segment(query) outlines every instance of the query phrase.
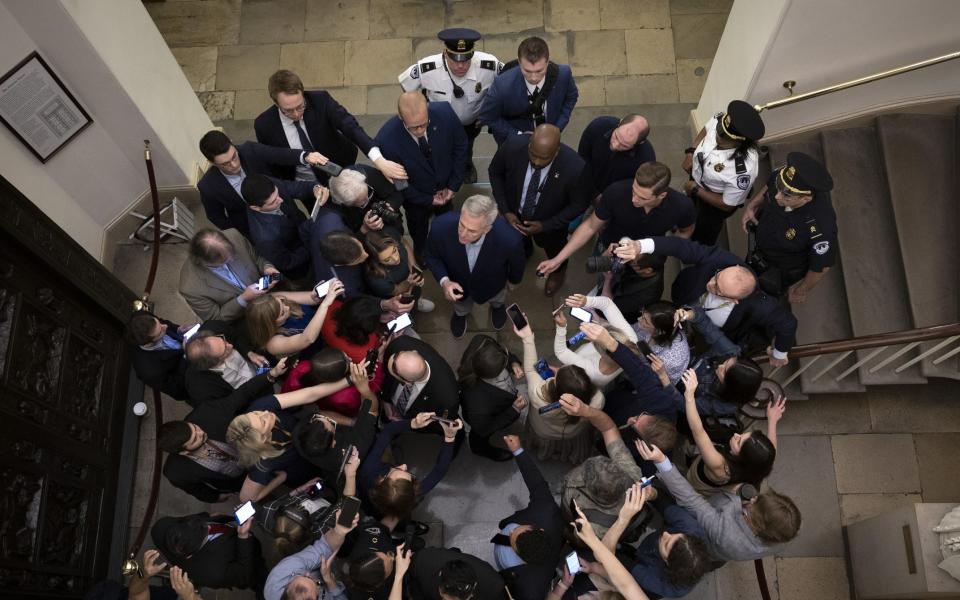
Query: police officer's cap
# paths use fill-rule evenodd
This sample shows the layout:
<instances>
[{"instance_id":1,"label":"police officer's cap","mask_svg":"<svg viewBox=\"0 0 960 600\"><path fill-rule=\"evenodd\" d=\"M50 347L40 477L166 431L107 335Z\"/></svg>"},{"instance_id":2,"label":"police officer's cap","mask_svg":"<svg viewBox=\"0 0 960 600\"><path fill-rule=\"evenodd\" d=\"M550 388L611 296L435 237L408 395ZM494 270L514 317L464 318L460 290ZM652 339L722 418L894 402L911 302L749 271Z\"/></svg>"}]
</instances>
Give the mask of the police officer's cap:
<instances>
[{"instance_id":1,"label":"police officer's cap","mask_svg":"<svg viewBox=\"0 0 960 600\"><path fill-rule=\"evenodd\" d=\"M465 62L471 60L473 56L475 43L481 38L481 34L475 30L467 28L450 28L438 32L438 38L444 42L446 55L456 62Z\"/></svg>"},{"instance_id":2,"label":"police officer's cap","mask_svg":"<svg viewBox=\"0 0 960 600\"><path fill-rule=\"evenodd\" d=\"M725 137L739 142L745 140L756 141L762 138L765 132L765 127L760 115L754 107L748 103L740 100L734 100L729 103L726 113L720 118L719 128Z\"/></svg>"},{"instance_id":3,"label":"police officer's cap","mask_svg":"<svg viewBox=\"0 0 960 600\"><path fill-rule=\"evenodd\" d=\"M813 193L830 191L834 185L831 175L821 163L807 154L800 152L790 152L787 157L787 164L779 170L777 177L777 184L779 189L795 195L808 195Z\"/></svg>"}]
</instances>

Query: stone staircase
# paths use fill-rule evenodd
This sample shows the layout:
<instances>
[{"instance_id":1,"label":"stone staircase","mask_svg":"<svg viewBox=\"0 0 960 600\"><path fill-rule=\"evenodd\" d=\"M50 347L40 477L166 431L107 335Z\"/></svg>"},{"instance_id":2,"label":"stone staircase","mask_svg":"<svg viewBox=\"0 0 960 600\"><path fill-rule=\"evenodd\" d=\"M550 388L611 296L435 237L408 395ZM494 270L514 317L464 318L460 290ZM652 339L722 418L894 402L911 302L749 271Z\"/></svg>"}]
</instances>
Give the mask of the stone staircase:
<instances>
[{"instance_id":1,"label":"stone staircase","mask_svg":"<svg viewBox=\"0 0 960 600\"><path fill-rule=\"evenodd\" d=\"M960 318L960 243L956 232L960 226L960 175L958 171L960 107L954 107L951 114L885 114L854 126L829 129L769 144L759 180L764 182L772 169L784 164L788 151L803 151L824 162L835 182L832 198L839 225L839 261L803 304L793 307L799 322L798 345L957 322ZM956 355L935 365L933 360L952 349L950 345L904 369L899 367L940 342L935 340L910 347L898 346L825 356L795 377L796 372L816 357L802 358L779 370L773 378L782 382L794 377L786 390L791 397L802 398L809 394L862 392L871 384L923 384L931 377L960 379ZM744 256L746 243L737 214L728 221L727 242L732 251Z\"/></svg>"}]
</instances>

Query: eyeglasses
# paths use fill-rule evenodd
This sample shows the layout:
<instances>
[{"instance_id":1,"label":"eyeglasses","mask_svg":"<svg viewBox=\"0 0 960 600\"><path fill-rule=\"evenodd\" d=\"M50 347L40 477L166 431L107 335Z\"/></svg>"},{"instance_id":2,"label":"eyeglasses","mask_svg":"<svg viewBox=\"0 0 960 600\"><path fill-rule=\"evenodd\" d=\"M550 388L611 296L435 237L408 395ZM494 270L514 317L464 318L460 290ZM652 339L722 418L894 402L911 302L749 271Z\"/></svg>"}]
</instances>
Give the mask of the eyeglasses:
<instances>
[{"instance_id":1,"label":"eyeglasses","mask_svg":"<svg viewBox=\"0 0 960 600\"><path fill-rule=\"evenodd\" d=\"M405 128L408 132L412 133L423 130L426 130L430 123L429 118L425 123L417 125L408 125L404 124Z\"/></svg>"},{"instance_id":2,"label":"eyeglasses","mask_svg":"<svg viewBox=\"0 0 960 600\"><path fill-rule=\"evenodd\" d=\"M218 167L225 167L235 163L239 161L239 154L236 149L233 149L232 157L222 162L214 162L214 165Z\"/></svg>"},{"instance_id":3,"label":"eyeglasses","mask_svg":"<svg viewBox=\"0 0 960 600\"><path fill-rule=\"evenodd\" d=\"M719 280L719 274L723 269L721 268L716 271L714 277L713 275L712 281L714 282L714 286L716 290L716 295L720 296L727 297L720 289Z\"/></svg>"},{"instance_id":4,"label":"eyeglasses","mask_svg":"<svg viewBox=\"0 0 960 600\"><path fill-rule=\"evenodd\" d=\"M333 428L333 432L335 433L337 426L337 422L331 418L321 414L317 413L311 416L311 423L325 421L331 424Z\"/></svg>"},{"instance_id":5,"label":"eyeglasses","mask_svg":"<svg viewBox=\"0 0 960 600\"><path fill-rule=\"evenodd\" d=\"M299 105L290 109L285 109L278 106L280 112L289 117L300 114L305 112L306 108L305 102L301 102Z\"/></svg>"}]
</instances>

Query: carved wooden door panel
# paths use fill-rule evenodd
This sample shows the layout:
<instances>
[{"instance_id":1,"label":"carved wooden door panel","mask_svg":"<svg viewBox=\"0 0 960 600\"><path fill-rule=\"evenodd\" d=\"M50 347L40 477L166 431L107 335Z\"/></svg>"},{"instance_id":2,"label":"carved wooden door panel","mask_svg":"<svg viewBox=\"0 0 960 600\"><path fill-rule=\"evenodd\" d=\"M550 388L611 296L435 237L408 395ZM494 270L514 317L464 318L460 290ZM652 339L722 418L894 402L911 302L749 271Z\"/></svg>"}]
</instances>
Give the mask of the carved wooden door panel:
<instances>
[{"instance_id":1,"label":"carved wooden door panel","mask_svg":"<svg viewBox=\"0 0 960 600\"><path fill-rule=\"evenodd\" d=\"M39 260L35 254L0 230L0 596L13 598L80 597L93 582L104 577L107 566L117 484L117 470L128 373L120 321L68 279ZM77 252L67 244L61 246L49 239L48 250ZM79 282L89 274L78 268L74 274Z\"/></svg>"}]
</instances>

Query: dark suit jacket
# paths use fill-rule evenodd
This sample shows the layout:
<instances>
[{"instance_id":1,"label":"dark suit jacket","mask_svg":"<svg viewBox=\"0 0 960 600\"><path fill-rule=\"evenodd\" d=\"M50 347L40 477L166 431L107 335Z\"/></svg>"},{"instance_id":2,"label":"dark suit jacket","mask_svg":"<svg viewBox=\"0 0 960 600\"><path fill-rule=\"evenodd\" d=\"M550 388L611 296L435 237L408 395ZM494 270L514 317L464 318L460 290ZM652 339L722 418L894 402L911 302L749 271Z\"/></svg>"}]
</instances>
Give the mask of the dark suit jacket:
<instances>
[{"instance_id":1,"label":"dark suit jacket","mask_svg":"<svg viewBox=\"0 0 960 600\"><path fill-rule=\"evenodd\" d=\"M148 387L159 388L161 392L177 400L187 401L189 396L185 384L185 374L188 364L184 357L182 350L162 350L148 351L134 345L131 350L131 360L133 368L139 379ZM167 335L182 343L182 334L178 331L179 325L170 321L159 319L161 323L167 325Z\"/></svg>"},{"instance_id":2,"label":"dark suit jacket","mask_svg":"<svg viewBox=\"0 0 960 600\"><path fill-rule=\"evenodd\" d=\"M478 581L478 587L473 597L479 600L502 600L506 598L503 579L491 565L478 557L464 553L456 549L436 548L425 548L414 554L406 578L408 597L414 600L440 600L439 589L439 571L446 563L456 560L465 562L473 569Z\"/></svg>"},{"instance_id":3,"label":"dark suit jacket","mask_svg":"<svg viewBox=\"0 0 960 600\"><path fill-rule=\"evenodd\" d=\"M467 138L460 120L447 102L433 102L428 105L429 124L427 137L431 148L431 158L427 159L398 116L393 117L385 123L376 136L376 142L385 158L403 165L409 177L409 186L402 192L405 202L427 206L431 205L434 194L439 190L445 188L455 192L459 190L464 180L467 148Z\"/></svg>"},{"instance_id":4,"label":"dark suit jacket","mask_svg":"<svg viewBox=\"0 0 960 600\"><path fill-rule=\"evenodd\" d=\"M223 174L216 166L211 165L197 184L203 206L208 219L221 230L236 228L245 236L249 235L247 220L247 206L240 194L236 191ZM300 163L301 151L284 148L277 148L247 141L236 146L244 173L270 175L275 165L286 166L293 168ZM279 188L282 184L279 180L274 180ZM308 201L313 199L312 192L309 197L304 199Z\"/></svg>"},{"instance_id":5,"label":"dark suit jacket","mask_svg":"<svg viewBox=\"0 0 960 600\"><path fill-rule=\"evenodd\" d=\"M707 282L721 269L734 265L744 265L744 261L732 253L717 246L705 246L689 240L672 237L654 237L655 254L677 257L688 266L679 273L672 286L672 299L678 304L696 304L705 291ZM774 348L783 352L789 351L795 343L797 320L788 310L780 306L777 300L767 295L758 287L755 292L735 305L722 329L725 335L733 341L744 340L752 328L762 328L774 335Z\"/></svg>"},{"instance_id":6,"label":"dark suit jacket","mask_svg":"<svg viewBox=\"0 0 960 600\"><path fill-rule=\"evenodd\" d=\"M326 206L336 211L341 217L348 228L355 233L359 233L363 224L363 218L373 204L380 201L385 201L400 213L403 202L402 193L377 169L371 165L361 164L354 164L346 168L365 174L369 190L372 194L367 204L363 207L347 207L330 202ZM403 226L401 222L397 228L402 232Z\"/></svg>"},{"instance_id":7,"label":"dark suit jacket","mask_svg":"<svg viewBox=\"0 0 960 600\"><path fill-rule=\"evenodd\" d=\"M319 152L340 166L351 165L356 161L358 146L366 155L374 145L373 141L360 126L354 117L325 90L304 91L304 100L306 107L303 117L306 133L315 151ZM283 148L289 148L289 143L281 123L279 109L275 106L270 106L254 120L254 128L257 140L262 144ZM273 175L282 179L294 179L296 174L295 166L274 165Z\"/></svg>"},{"instance_id":8,"label":"dark suit jacket","mask_svg":"<svg viewBox=\"0 0 960 600\"><path fill-rule=\"evenodd\" d=\"M350 231L344 221L340 212L330 207L329 203L318 210L316 219L312 222L308 220L302 231L306 231L305 242L309 249L315 278L319 281L337 277L344 285L346 297L364 293L366 289L363 274L363 265L345 266L334 266L323 256L320 246L321 239L328 233L336 231Z\"/></svg>"},{"instance_id":9,"label":"dark suit jacket","mask_svg":"<svg viewBox=\"0 0 960 600\"><path fill-rule=\"evenodd\" d=\"M261 555L259 544L253 534L245 539L239 539L233 529L208 542L189 558L177 559L164 542L163 532L175 521L196 516L205 518L212 522L229 522L231 518L223 516L213 517L206 513L184 517L164 517L158 520L151 529L151 536L157 548L164 557L188 573L191 580L196 587L225 588L255 588L263 584L265 567Z\"/></svg>"},{"instance_id":10,"label":"dark suit jacket","mask_svg":"<svg viewBox=\"0 0 960 600\"><path fill-rule=\"evenodd\" d=\"M550 586L556 567L563 555L564 544L563 530L566 525L560 509L550 491L549 486L529 452L525 451L515 458L530 496L527 507L500 521L499 530L509 524L530 525L545 531L554 554L545 564L525 564L507 569L501 572L515 600L542 600Z\"/></svg>"},{"instance_id":11,"label":"dark suit jacket","mask_svg":"<svg viewBox=\"0 0 960 600\"><path fill-rule=\"evenodd\" d=\"M248 216L250 239L258 253L283 273L285 277L296 279L306 276L310 266L310 254L303 240L303 235L309 235L309 232L301 233L307 218L293 200L299 195L290 195L290 190L300 188L301 192L310 187L311 196L313 185L306 182L283 182L285 186L277 188L283 200L280 207L282 215L261 213L248 208Z\"/></svg>"},{"instance_id":12,"label":"dark suit jacket","mask_svg":"<svg viewBox=\"0 0 960 600\"><path fill-rule=\"evenodd\" d=\"M457 229L459 220L459 212L448 212L434 219L428 237L428 251L426 263L438 282L445 276L463 287L465 295L480 303L484 303L503 289L508 281L518 285L522 279L526 260L523 248L523 236L499 216L487 234L472 272L469 268L465 247L459 242Z\"/></svg>"},{"instance_id":13,"label":"dark suit jacket","mask_svg":"<svg viewBox=\"0 0 960 600\"><path fill-rule=\"evenodd\" d=\"M534 125L532 118L528 116L529 100L525 81L518 65L514 68L504 69L487 91L483 99L479 116L480 122L487 126L499 145L518 132L533 131ZM563 129L567 125L579 95L570 67L566 65L557 65L559 70L557 80L546 102L546 122Z\"/></svg>"},{"instance_id":14,"label":"dark suit jacket","mask_svg":"<svg viewBox=\"0 0 960 600\"><path fill-rule=\"evenodd\" d=\"M585 161L572 149L562 143L559 152L553 161L543 183L532 220L541 222L545 231L566 230L570 222L585 211L589 202L588 192L581 185L581 173ZM497 150L488 169L493 196L502 215L510 211L520 217L520 207L526 192L524 181L529 164L528 145L531 135L513 135Z\"/></svg>"},{"instance_id":15,"label":"dark suit jacket","mask_svg":"<svg viewBox=\"0 0 960 600\"><path fill-rule=\"evenodd\" d=\"M404 351L416 350L428 364L430 369L430 379L407 411L408 418L412 418L422 412L434 412L441 416L445 410L450 418L457 418L459 407L459 388L454 372L447 361L432 347L424 341L408 336L401 336L390 343L384 353L383 361L386 366L394 354ZM384 401L391 402L399 382L388 372L380 395Z\"/></svg>"},{"instance_id":16,"label":"dark suit jacket","mask_svg":"<svg viewBox=\"0 0 960 600\"><path fill-rule=\"evenodd\" d=\"M516 400L515 396L493 385L479 379L472 385L461 384L461 397L463 417L471 429L471 434L475 434L483 438L487 438L496 432L504 429L514 422L519 417L519 413L512 407L512 403ZM470 360L473 354L485 340L494 339L482 334L474 336L463 355L462 360Z\"/></svg>"}]
</instances>

